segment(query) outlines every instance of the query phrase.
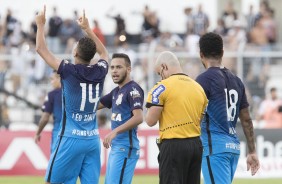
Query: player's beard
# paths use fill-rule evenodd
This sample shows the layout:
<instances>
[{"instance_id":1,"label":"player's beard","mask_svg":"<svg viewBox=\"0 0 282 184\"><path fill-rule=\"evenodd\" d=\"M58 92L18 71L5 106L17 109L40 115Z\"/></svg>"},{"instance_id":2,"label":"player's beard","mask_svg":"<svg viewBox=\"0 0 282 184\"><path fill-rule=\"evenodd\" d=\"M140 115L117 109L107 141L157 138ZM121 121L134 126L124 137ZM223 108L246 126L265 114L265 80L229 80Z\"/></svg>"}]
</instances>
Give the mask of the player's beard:
<instances>
[{"instance_id":1,"label":"player's beard","mask_svg":"<svg viewBox=\"0 0 282 184\"><path fill-rule=\"evenodd\" d=\"M125 73L121 78L119 81L115 82L117 84L122 84L125 80L127 77L127 72L125 72Z\"/></svg>"}]
</instances>

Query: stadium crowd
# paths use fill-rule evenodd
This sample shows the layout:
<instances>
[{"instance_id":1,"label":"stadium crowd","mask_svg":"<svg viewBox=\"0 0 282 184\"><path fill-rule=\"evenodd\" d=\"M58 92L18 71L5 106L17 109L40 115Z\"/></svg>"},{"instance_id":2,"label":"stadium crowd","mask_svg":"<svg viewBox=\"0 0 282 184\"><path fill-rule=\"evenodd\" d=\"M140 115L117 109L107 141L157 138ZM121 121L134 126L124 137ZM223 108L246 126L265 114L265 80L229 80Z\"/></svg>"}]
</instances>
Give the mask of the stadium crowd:
<instances>
[{"instance_id":1,"label":"stadium crowd","mask_svg":"<svg viewBox=\"0 0 282 184\"><path fill-rule=\"evenodd\" d=\"M241 49L249 51L265 52L270 51L277 50L276 44L278 40L278 27L275 17L275 12L269 1L265 0L260 2L259 12L254 12L252 4L249 8L249 13L246 15L240 15L233 5L231 1L226 2L225 8L218 20L215 28L211 28L209 17L201 4L196 7L187 7L182 10L186 20L186 31L183 33L173 33L167 30L160 30L160 24L161 20L156 12L146 5L140 12L135 14L143 17L142 31L137 35L132 35L126 31L126 19L121 14L113 15L106 13L106 16L116 22L116 28L113 35L104 35L99 25L99 21L95 19L92 20L93 26L93 31L106 46L110 52L122 52L128 54L131 59L133 68L132 77L147 91L149 87L147 83L149 77L148 68L150 66L148 53L154 44L153 49L154 53L169 50L179 53L185 53L190 56L180 54L179 58L183 65L183 70L194 79L204 70L198 56L198 43L201 35L211 31L220 34L223 38L226 52L236 52ZM1 126L8 128L10 123L9 116L9 109L13 107L17 104L17 100L9 100L11 97L27 103L29 107L35 108L42 105L45 96L50 89L49 78L52 71L35 52L35 41L37 28L34 20L31 20L29 31L22 28L20 17L15 17L11 9L7 9L6 14L0 11L0 90L1 94L0 122ZM264 116L259 108L263 100L268 97L268 92L267 83L269 80L269 68L273 65L278 64L279 59L273 59L266 57L251 57L244 58L243 77L243 81L246 85L253 118L263 123L257 127L270 127L264 126L263 121ZM71 59L73 49L76 43L83 35L76 22L78 15L77 11L73 11L73 17L62 19L56 7L53 7L53 13L47 23L46 36L48 46L54 53L64 55ZM225 57L223 62L225 66L235 73L238 73L237 60L235 57ZM112 85L111 79L106 79L105 88L105 93L112 89ZM278 95L275 99L275 109L281 109L282 103ZM99 117L101 121L105 122L106 114L102 113ZM282 128L282 117L279 118L278 128ZM280 116L282 113L277 111ZM155 81L159 80L155 77Z\"/></svg>"}]
</instances>

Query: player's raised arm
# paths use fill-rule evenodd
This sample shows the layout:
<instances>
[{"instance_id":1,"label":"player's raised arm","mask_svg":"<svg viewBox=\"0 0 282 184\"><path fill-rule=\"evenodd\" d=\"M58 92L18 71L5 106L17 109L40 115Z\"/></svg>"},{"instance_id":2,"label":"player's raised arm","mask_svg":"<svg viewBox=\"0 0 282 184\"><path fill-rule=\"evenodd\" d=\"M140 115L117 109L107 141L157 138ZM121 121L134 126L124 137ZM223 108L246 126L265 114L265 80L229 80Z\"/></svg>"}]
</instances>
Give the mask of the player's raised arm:
<instances>
[{"instance_id":1,"label":"player's raised arm","mask_svg":"<svg viewBox=\"0 0 282 184\"><path fill-rule=\"evenodd\" d=\"M87 36L93 40L96 44L97 51L100 56L100 58L106 60L104 61L108 61L108 52L104 45L102 43L99 39L91 29L89 25L88 19L85 15L85 10L83 10L83 16L78 19L77 22L80 27L86 32Z\"/></svg>"},{"instance_id":2,"label":"player's raised arm","mask_svg":"<svg viewBox=\"0 0 282 184\"><path fill-rule=\"evenodd\" d=\"M36 33L36 50L38 53L44 60L47 64L55 70L59 70L58 69L60 63L60 59L56 58L48 49L46 45L44 30L44 26L46 21L45 13L46 15L46 7L44 4L44 8L43 11L42 11L36 15L37 35Z\"/></svg>"}]
</instances>

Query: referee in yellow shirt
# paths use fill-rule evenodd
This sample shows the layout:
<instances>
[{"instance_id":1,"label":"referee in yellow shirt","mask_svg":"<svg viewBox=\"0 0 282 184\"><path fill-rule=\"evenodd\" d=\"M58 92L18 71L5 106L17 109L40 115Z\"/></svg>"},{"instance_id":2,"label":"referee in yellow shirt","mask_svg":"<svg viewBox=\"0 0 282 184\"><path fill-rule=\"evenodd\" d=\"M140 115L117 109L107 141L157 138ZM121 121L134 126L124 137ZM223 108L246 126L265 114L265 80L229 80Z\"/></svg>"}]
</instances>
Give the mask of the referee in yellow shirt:
<instances>
[{"instance_id":1,"label":"referee in yellow shirt","mask_svg":"<svg viewBox=\"0 0 282 184\"><path fill-rule=\"evenodd\" d=\"M201 141L199 137L201 132L200 125L201 119L205 111L206 106L208 102L204 91L200 85L188 76L183 73L180 63L175 55L169 51L165 51L159 55L155 63L155 71L161 76L162 80L155 85L150 91L148 95L146 106L148 108L146 116L146 121L149 126L154 126L159 122L160 145L159 162L159 172L160 184L170 184L174 183L179 184L200 184L201 161L203 149Z\"/></svg>"}]
</instances>

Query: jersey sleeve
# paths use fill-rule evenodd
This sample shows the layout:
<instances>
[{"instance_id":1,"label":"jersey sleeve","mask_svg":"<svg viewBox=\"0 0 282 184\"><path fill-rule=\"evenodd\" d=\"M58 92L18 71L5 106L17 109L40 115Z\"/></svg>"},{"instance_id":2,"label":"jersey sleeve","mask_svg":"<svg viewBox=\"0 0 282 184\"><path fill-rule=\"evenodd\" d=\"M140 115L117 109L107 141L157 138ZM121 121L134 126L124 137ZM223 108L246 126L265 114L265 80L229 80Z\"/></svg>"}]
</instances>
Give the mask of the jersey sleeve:
<instances>
[{"instance_id":1,"label":"jersey sleeve","mask_svg":"<svg viewBox=\"0 0 282 184\"><path fill-rule=\"evenodd\" d=\"M243 95L242 93L242 98L240 106L240 110L244 109L245 108L249 107L249 103L248 103L246 95L245 88L242 82L242 91Z\"/></svg>"},{"instance_id":2,"label":"jersey sleeve","mask_svg":"<svg viewBox=\"0 0 282 184\"><path fill-rule=\"evenodd\" d=\"M68 75L71 74L74 70L74 65L70 63L70 62L66 60L62 60L59 66L57 73L63 78L64 78Z\"/></svg>"},{"instance_id":3,"label":"jersey sleeve","mask_svg":"<svg viewBox=\"0 0 282 184\"><path fill-rule=\"evenodd\" d=\"M149 91L148 96L146 102L146 108L150 108L152 106L162 106L164 105L165 95L166 88L165 85L160 82L161 83L158 83Z\"/></svg>"},{"instance_id":4,"label":"jersey sleeve","mask_svg":"<svg viewBox=\"0 0 282 184\"><path fill-rule=\"evenodd\" d=\"M100 99L100 103L104 105L106 107L110 109L112 106L112 97L113 91L111 91L111 92L104 96Z\"/></svg>"},{"instance_id":5,"label":"jersey sleeve","mask_svg":"<svg viewBox=\"0 0 282 184\"><path fill-rule=\"evenodd\" d=\"M201 75L196 78L196 82L198 82L204 90L205 93L207 97L208 100L210 96L210 84L208 80Z\"/></svg>"},{"instance_id":6,"label":"jersey sleeve","mask_svg":"<svg viewBox=\"0 0 282 184\"><path fill-rule=\"evenodd\" d=\"M108 71L108 62L102 59L100 59L95 66L96 71L98 76L106 76Z\"/></svg>"},{"instance_id":7,"label":"jersey sleeve","mask_svg":"<svg viewBox=\"0 0 282 184\"><path fill-rule=\"evenodd\" d=\"M53 98L52 93L48 93L48 94L45 98L44 105L43 103L42 110L43 112L47 112L51 114L53 113L53 108L54 104L53 106L54 102L54 96Z\"/></svg>"},{"instance_id":8,"label":"jersey sleeve","mask_svg":"<svg viewBox=\"0 0 282 184\"><path fill-rule=\"evenodd\" d=\"M131 91L129 92L127 97L128 99L131 110L132 112L135 109L141 109L141 110L143 109L144 97L144 93L141 87L137 86L136 87L132 87Z\"/></svg>"}]
</instances>

